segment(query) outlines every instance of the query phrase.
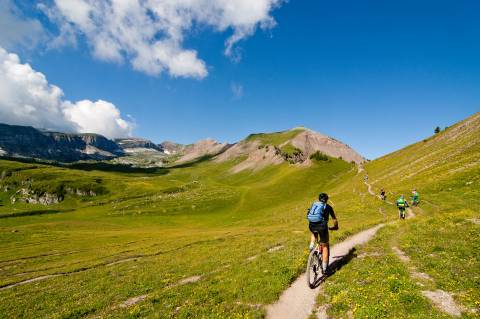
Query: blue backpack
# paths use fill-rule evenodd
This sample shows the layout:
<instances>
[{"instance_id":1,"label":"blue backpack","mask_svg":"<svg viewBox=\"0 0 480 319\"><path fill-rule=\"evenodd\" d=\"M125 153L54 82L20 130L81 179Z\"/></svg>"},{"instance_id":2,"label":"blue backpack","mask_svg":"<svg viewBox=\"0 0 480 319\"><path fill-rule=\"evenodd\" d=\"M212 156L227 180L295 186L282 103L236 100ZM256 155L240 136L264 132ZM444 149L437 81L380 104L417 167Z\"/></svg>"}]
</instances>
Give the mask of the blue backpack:
<instances>
[{"instance_id":1,"label":"blue backpack","mask_svg":"<svg viewBox=\"0 0 480 319\"><path fill-rule=\"evenodd\" d=\"M326 208L327 204L322 202L314 202L309 210L307 214L307 218L310 222L317 223L324 223L328 222L326 214Z\"/></svg>"}]
</instances>

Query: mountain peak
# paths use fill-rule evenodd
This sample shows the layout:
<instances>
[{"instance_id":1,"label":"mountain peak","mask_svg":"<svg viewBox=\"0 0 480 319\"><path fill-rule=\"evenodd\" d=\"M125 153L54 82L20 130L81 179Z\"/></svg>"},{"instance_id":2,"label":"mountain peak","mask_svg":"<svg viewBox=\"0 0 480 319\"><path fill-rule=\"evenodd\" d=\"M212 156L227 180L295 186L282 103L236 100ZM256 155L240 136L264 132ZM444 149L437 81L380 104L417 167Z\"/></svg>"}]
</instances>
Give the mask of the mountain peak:
<instances>
[{"instance_id":1,"label":"mountain peak","mask_svg":"<svg viewBox=\"0 0 480 319\"><path fill-rule=\"evenodd\" d=\"M260 169L268 165L275 164L279 164L287 161L291 163L301 163L306 165L310 165L310 156L316 152L320 152L331 157L338 158L349 162L362 163L365 159L349 146L333 138L304 127L296 127L289 130L271 133L261 133L251 134L246 138L230 147L216 157L216 161L222 162L243 156L247 156L247 158L232 169L234 173L246 169Z\"/></svg>"}]
</instances>

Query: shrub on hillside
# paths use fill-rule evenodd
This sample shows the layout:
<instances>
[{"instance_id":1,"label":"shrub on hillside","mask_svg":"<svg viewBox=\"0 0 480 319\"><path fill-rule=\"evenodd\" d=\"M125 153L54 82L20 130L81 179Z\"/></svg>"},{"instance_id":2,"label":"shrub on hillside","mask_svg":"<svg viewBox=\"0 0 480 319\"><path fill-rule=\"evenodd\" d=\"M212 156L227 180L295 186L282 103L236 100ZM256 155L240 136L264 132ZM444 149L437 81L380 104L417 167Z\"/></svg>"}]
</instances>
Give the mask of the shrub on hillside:
<instances>
[{"instance_id":1,"label":"shrub on hillside","mask_svg":"<svg viewBox=\"0 0 480 319\"><path fill-rule=\"evenodd\" d=\"M321 161L327 161L329 160L328 156L323 153L319 151L316 152L310 155L310 159L312 160Z\"/></svg>"}]
</instances>

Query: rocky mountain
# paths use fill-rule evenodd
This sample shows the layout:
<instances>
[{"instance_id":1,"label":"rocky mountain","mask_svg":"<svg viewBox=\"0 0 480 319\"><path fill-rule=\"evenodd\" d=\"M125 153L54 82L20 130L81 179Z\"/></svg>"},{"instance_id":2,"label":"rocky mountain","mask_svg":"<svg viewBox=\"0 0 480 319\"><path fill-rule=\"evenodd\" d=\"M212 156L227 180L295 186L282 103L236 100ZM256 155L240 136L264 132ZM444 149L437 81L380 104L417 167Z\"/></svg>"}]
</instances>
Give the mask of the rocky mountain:
<instances>
[{"instance_id":1,"label":"rocky mountain","mask_svg":"<svg viewBox=\"0 0 480 319\"><path fill-rule=\"evenodd\" d=\"M185 145L172 142L168 141L165 141L160 144L160 147L162 147L165 153L165 154L170 155L182 154L185 148Z\"/></svg>"},{"instance_id":2,"label":"rocky mountain","mask_svg":"<svg viewBox=\"0 0 480 319\"><path fill-rule=\"evenodd\" d=\"M307 157L309 157L316 152L320 152L332 157L340 158L348 162L362 163L365 160L362 156L349 146L333 138L308 129L305 129L288 142L294 147L301 150Z\"/></svg>"},{"instance_id":3,"label":"rocky mountain","mask_svg":"<svg viewBox=\"0 0 480 319\"><path fill-rule=\"evenodd\" d=\"M313 157L320 158L326 155L331 157L340 158L348 162L362 163L365 159L349 146L335 139L302 127L280 132L252 134L245 139L235 144L221 143L211 139L201 140L193 144L185 145L169 142L156 144L149 140L141 138L123 138L113 141L96 134L76 134L44 131L30 127L4 124L0 124L0 156L35 158L65 162L72 162L80 160L112 160L116 163L145 167L161 167L174 163L183 163L193 161L206 156L212 157L214 161L221 162L241 157L246 158L233 168L234 172L250 169L257 170L269 165L287 162L292 164L309 165Z\"/></svg>"},{"instance_id":4,"label":"rocky mountain","mask_svg":"<svg viewBox=\"0 0 480 319\"><path fill-rule=\"evenodd\" d=\"M192 161L207 155L211 156L215 162L222 162L242 157L244 159L231 170L235 173L247 169L257 170L270 165L274 165L288 162L292 164L305 165L310 165L313 158L321 158L328 159L328 157L338 158L350 162L361 163L366 160L353 149L349 146L333 138L303 127L300 127L289 130L280 132L251 134L245 139L235 144L221 143L211 139L202 140L193 144L185 146L180 146L177 144L163 144L165 149L171 147L173 153L182 155L175 163L180 163Z\"/></svg>"},{"instance_id":5,"label":"rocky mountain","mask_svg":"<svg viewBox=\"0 0 480 319\"><path fill-rule=\"evenodd\" d=\"M219 154L227 150L231 145L227 143L220 143L212 139L204 139L206 140L201 140L193 144L188 145L184 147L181 151L182 156L176 161L179 163L186 162L205 156L214 156Z\"/></svg>"},{"instance_id":6,"label":"rocky mountain","mask_svg":"<svg viewBox=\"0 0 480 319\"><path fill-rule=\"evenodd\" d=\"M120 156L124 154L123 150L114 142L100 135L94 134L75 134L44 131L31 127L14 125L0 124L0 156L16 157L35 158L65 162L71 162L81 160L102 160L109 159Z\"/></svg>"},{"instance_id":7,"label":"rocky mountain","mask_svg":"<svg viewBox=\"0 0 480 319\"><path fill-rule=\"evenodd\" d=\"M214 160L221 162L244 156L246 159L234 167L232 172L238 172L247 169L260 169L268 165L277 164L288 162L293 164L310 165L312 156L320 157L325 155L342 159L348 162L362 163L365 159L349 146L335 139L314 131L301 127L282 132L253 134L219 154Z\"/></svg>"},{"instance_id":8,"label":"rocky mountain","mask_svg":"<svg viewBox=\"0 0 480 319\"><path fill-rule=\"evenodd\" d=\"M156 144L149 140L141 138L122 138L120 139L115 139L115 141L126 153L147 152L164 152L164 149L161 144Z\"/></svg>"},{"instance_id":9,"label":"rocky mountain","mask_svg":"<svg viewBox=\"0 0 480 319\"><path fill-rule=\"evenodd\" d=\"M121 139L115 139L116 143L122 148L125 153L125 156L118 157L113 160L113 163L128 165L147 168L158 167L162 167L169 162L169 157L160 144L156 144L149 140L141 138L123 138Z\"/></svg>"}]
</instances>

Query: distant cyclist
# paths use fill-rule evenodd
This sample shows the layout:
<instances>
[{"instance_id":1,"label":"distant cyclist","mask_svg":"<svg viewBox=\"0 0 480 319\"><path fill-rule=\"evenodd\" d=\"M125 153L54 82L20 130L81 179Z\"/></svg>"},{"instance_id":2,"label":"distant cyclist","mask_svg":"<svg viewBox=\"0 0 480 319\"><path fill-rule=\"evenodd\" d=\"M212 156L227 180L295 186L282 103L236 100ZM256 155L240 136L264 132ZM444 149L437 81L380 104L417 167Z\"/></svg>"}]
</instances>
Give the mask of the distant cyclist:
<instances>
[{"instance_id":1,"label":"distant cyclist","mask_svg":"<svg viewBox=\"0 0 480 319\"><path fill-rule=\"evenodd\" d=\"M380 191L380 197L384 202L386 199L386 193L384 189L382 188Z\"/></svg>"},{"instance_id":2,"label":"distant cyclist","mask_svg":"<svg viewBox=\"0 0 480 319\"><path fill-rule=\"evenodd\" d=\"M319 238L319 242L322 246L322 250L323 260L322 269L324 273L328 273L329 249L329 230L338 230L338 223L333 208L327 203L328 199L328 195L324 193L319 193L319 201L314 202L307 213L307 218L309 221L309 229L311 232L310 251L314 249L315 245L315 241ZM329 216L331 216L334 226L329 228L328 226Z\"/></svg>"},{"instance_id":3,"label":"distant cyclist","mask_svg":"<svg viewBox=\"0 0 480 319\"><path fill-rule=\"evenodd\" d=\"M419 194L417 190L415 189L413 189L412 194L412 206L418 206L419 202Z\"/></svg>"},{"instance_id":4,"label":"distant cyclist","mask_svg":"<svg viewBox=\"0 0 480 319\"><path fill-rule=\"evenodd\" d=\"M397 199L396 204L399 210L399 216L401 219L405 219L405 211L406 209L409 205L404 195L402 195Z\"/></svg>"}]
</instances>

